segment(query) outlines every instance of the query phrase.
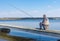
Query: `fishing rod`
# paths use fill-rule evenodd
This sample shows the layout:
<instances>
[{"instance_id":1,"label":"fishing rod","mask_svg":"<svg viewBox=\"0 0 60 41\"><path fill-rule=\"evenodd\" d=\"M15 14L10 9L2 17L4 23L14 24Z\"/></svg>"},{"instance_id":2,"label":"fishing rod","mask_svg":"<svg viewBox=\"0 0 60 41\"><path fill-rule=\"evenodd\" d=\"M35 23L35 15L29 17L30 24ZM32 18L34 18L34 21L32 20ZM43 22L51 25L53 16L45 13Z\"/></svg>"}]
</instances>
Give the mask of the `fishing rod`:
<instances>
[{"instance_id":1,"label":"fishing rod","mask_svg":"<svg viewBox=\"0 0 60 41\"><path fill-rule=\"evenodd\" d=\"M20 11L29 16L33 18L33 16L32 16L23 10L22 10L19 8L18 8L15 6L9 3L8 4L8 5Z\"/></svg>"}]
</instances>

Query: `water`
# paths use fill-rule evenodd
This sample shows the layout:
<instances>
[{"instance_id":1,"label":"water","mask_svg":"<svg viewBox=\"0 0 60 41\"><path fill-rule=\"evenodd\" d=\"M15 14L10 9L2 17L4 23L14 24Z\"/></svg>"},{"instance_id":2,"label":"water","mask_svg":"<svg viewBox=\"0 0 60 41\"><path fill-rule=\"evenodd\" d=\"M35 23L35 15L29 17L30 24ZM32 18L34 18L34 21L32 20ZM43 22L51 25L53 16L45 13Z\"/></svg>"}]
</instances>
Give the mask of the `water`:
<instances>
[{"instance_id":1,"label":"water","mask_svg":"<svg viewBox=\"0 0 60 41\"><path fill-rule=\"evenodd\" d=\"M26 19L24 20L20 20L8 21L9 20L5 21L0 21L1 24L7 24L20 26L29 27L35 28L39 28L39 23L43 20L41 19ZM50 19L49 22L50 20L50 24L49 29L56 30L60 30L60 20Z\"/></svg>"},{"instance_id":2,"label":"water","mask_svg":"<svg viewBox=\"0 0 60 41\"><path fill-rule=\"evenodd\" d=\"M22 36L23 37L33 38L33 39L36 39L37 41L45 41L45 40L47 41L50 40L50 41L54 40L54 41L57 40L59 38L51 37L51 36L45 36L46 35L34 34L34 33L24 32L24 31L18 31L17 29L12 29L11 33L9 35L13 35L13 36ZM7 20L7 21L2 21L0 20L0 22L1 24L10 24L10 25L17 25L17 26L32 27L32 28L39 28L39 24L42 21L42 19L24 19L24 20L14 20L14 21L12 21L11 20L9 21ZM49 26L49 29L52 29L52 30L60 30L60 20L50 19L49 21L50 21L50 26ZM47 40L46 39L47 39Z\"/></svg>"}]
</instances>

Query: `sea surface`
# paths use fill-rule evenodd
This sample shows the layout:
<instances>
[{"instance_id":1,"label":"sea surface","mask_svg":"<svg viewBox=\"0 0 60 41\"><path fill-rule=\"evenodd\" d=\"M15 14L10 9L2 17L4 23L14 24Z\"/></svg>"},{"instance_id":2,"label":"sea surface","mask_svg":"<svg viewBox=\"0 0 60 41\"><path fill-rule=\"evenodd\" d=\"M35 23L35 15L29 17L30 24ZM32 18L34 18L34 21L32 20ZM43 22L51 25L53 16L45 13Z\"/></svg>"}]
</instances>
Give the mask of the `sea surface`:
<instances>
[{"instance_id":1,"label":"sea surface","mask_svg":"<svg viewBox=\"0 0 60 41\"><path fill-rule=\"evenodd\" d=\"M33 33L22 31L20 31L16 29L11 29L11 31L9 35L15 36L19 36L24 37L36 39L36 41L56 41L58 38L50 36L44 35ZM0 20L0 24L8 24L13 25L26 27L31 28L29 27L34 28L39 28L39 23L43 20L41 19L25 19L21 20L7 20L3 21L5 20ZM51 30L60 30L60 20L58 19L49 19L50 24L48 29ZM0 40L4 40L2 39L0 39ZM5 39L5 41L6 41L6 40Z\"/></svg>"}]
</instances>

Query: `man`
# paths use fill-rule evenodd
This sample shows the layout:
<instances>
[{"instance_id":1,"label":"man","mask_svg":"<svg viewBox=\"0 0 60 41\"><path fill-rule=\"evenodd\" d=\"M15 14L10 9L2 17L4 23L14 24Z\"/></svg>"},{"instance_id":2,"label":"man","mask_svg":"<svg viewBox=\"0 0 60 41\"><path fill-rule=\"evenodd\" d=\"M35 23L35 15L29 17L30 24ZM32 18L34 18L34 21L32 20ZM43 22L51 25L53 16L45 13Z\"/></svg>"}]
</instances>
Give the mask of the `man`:
<instances>
[{"instance_id":1,"label":"man","mask_svg":"<svg viewBox=\"0 0 60 41\"><path fill-rule=\"evenodd\" d=\"M45 16L47 15L43 15L43 20L44 21L40 22L40 29L42 29L42 26L44 30L47 30L49 25L49 21L47 17Z\"/></svg>"}]
</instances>

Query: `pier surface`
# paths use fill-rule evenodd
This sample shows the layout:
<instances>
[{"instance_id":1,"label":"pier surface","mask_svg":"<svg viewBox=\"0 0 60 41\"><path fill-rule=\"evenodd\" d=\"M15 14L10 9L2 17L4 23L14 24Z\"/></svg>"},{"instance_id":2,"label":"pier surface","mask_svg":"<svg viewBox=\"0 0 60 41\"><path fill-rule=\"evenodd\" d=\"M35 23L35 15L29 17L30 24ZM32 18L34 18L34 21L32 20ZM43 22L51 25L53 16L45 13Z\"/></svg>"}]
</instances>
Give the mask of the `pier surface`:
<instances>
[{"instance_id":1,"label":"pier surface","mask_svg":"<svg viewBox=\"0 0 60 41\"><path fill-rule=\"evenodd\" d=\"M3 26L7 28L14 28L22 30L33 33L41 34L45 35L52 36L59 38L60 38L60 30L40 30L35 28L31 28L20 26L11 25L7 24L0 24L0 26Z\"/></svg>"}]
</instances>

